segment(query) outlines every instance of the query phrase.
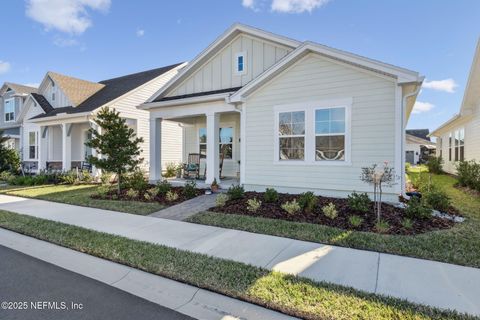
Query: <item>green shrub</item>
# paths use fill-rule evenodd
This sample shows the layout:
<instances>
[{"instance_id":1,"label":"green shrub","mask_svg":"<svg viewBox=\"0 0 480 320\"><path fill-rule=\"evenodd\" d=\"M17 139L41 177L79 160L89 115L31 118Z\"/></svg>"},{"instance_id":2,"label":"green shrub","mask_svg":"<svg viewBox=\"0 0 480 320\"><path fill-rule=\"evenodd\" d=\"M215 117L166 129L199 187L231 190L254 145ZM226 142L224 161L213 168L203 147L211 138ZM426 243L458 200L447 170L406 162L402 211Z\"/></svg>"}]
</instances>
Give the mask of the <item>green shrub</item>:
<instances>
[{"instance_id":1,"label":"green shrub","mask_svg":"<svg viewBox=\"0 0 480 320\"><path fill-rule=\"evenodd\" d=\"M281 208L289 214L292 215L297 213L302 209L296 200L295 198L293 201L288 201L281 205Z\"/></svg>"},{"instance_id":2,"label":"green shrub","mask_svg":"<svg viewBox=\"0 0 480 320\"><path fill-rule=\"evenodd\" d=\"M443 191L436 188L429 188L431 189L427 192L423 194L423 198L426 204L434 209L444 212L448 210L451 205L451 201L446 192Z\"/></svg>"},{"instance_id":3,"label":"green shrub","mask_svg":"<svg viewBox=\"0 0 480 320\"><path fill-rule=\"evenodd\" d=\"M405 165L405 171L408 173L409 172L411 168L411 164L408 162L406 162Z\"/></svg>"},{"instance_id":4,"label":"green shrub","mask_svg":"<svg viewBox=\"0 0 480 320\"><path fill-rule=\"evenodd\" d=\"M302 193L299 198L299 204L302 209L306 212L309 213L313 212L314 209L317 204L318 200L317 195L316 197L314 193L309 191L309 192Z\"/></svg>"},{"instance_id":5,"label":"green shrub","mask_svg":"<svg viewBox=\"0 0 480 320\"><path fill-rule=\"evenodd\" d=\"M170 183L167 180L163 180L158 182L157 183L156 189L157 188L160 195L165 195L170 191L172 187Z\"/></svg>"},{"instance_id":6,"label":"green shrub","mask_svg":"<svg viewBox=\"0 0 480 320\"><path fill-rule=\"evenodd\" d=\"M268 203L273 203L277 202L279 198L278 193L274 188L267 188L264 194L264 201Z\"/></svg>"},{"instance_id":7,"label":"green shrub","mask_svg":"<svg viewBox=\"0 0 480 320\"><path fill-rule=\"evenodd\" d=\"M126 194L128 198L134 199L138 198L139 194L139 191L132 188L131 188L127 190Z\"/></svg>"},{"instance_id":8,"label":"green shrub","mask_svg":"<svg viewBox=\"0 0 480 320\"><path fill-rule=\"evenodd\" d=\"M402 226L406 229L410 229L413 227L413 223L412 220L408 218L404 218L401 222Z\"/></svg>"},{"instance_id":9,"label":"green shrub","mask_svg":"<svg viewBox=\"0 0 480 320\"><path fill-rule=\"evenodd\" d=\"M428 160L427 161L426 166L427 166L430 173L432 173L439 174L443 172L443 161L442 157L440 157L430 156Z\"/></svg>"},{"instance_id":10,"label":"green shrub","mask_svg":"<svg viewBox=\"0 0 480 320\"><path fill-rule=\"evenodd\" d=\"M96 195L102 198L104 198L110 191L111 190L110 186L105 185L101 185L103 186L98 187L96 191Z\"/></svg>"},{"instance_id":11,"label":"green shrub","mask_svg":"<svg viewBox=\"0 0 480 320\"><path fill-rule=\"evenodd\" d=\"M424 205L422 201L417 197L411 197L411 198L408 202L405 212L406 217L412 219L427 219L431 218L431 214L432 212L431 208L428 207Z\"/></svg>"},{"instance_id":12,"label":"green shrub","mask_svg":"<svg viewBox=\"0 0 480 320\"><path fill-rule=\"evenodd\" d=\"M159 192L158 188L154 187L152 187L147 190L144 195L144 198L149 201L154 200L156 200L155 199L159 193Z\"/></svg>"},{"instance_id":13,"label":"green shrub","mask_svg":"<svg viewBox=\"0 0 480 320\"><path fill-rule=\"evenodd\" d=\"M464 161L458 162L456 166L458 181L459 185L470 188L471 189L480 191L480 163L475 162L473 159L469 161Z\"/></svg>"},{"instance_id":14,"label":"green shrub","mask_svg":"<svg viewBox=\"0 0 480 320\"><path fill-rule=\"evenodd\" d=\"M350 209L351 209L358 212L365 213L369 212L370 210L370 205L371 201L367 193L363 193L359 194L355 192L352 193L352 194L348 196L347 203Z\"/></svg>"},{"instance_id":15,"label":"green shrub","mask_svg":"<svg viewBox=\"0 0 480 320\"><path fill-rule=\"evenodd\" d=\"M102 172L100 178L100 180L103 185L107 185L111 183L112 182L113 174L109 172L103 171Z\"/></svg>"},{"instance_id":16,"label":"green shrub","mask_svg":"<svg viewBox=\"0 0 480 320\"><path fill-rule=\"evenodd\" d=\"M383 220L379 220L375 225L375 229L380 233L386 233L388 232L390 227L387 221Z\"/></svg>"},{"instance_id":17,"label":"green shrub","mask_svg":"<svg viewBox=\"0 0 480 320\"><path fill-rule=\"evenodd\" d=\"M15 175L8 171L4 171L0 173L0 181L6 182L8 183L14 179L15 179Z\"/></svg>"},{"instance_id":18,"label":"green shrub","mask_svg":"<svg viewBox=\"0 0 480 320\"><path fill-rule=\"evenodd\" d=\"M179 197L179 195L173 191L168 191L166 194L166 199L168 202L172 202L177 200Z\"/></svg>"},{"instance_id":19,"label":"green shrub","mask_svg":"<svg viewBox=\"0 0 480 320\"><path fill-rule=\"evenodd\" d=\"M354 216L350 216L348 220L350 225L355 228L360 226L363 222L363 218L359 216L353 215Z\"/></svg>"},{"instance_id":20,"label":"green shrub","mask_svg":"<svg viewBox=\"0 0 480 320\"><path fill-rule=\"evenodd\" d=\"M196 197L197 193L196 188L196 182L192 180L193 181L189 181L184 185L183 190L183 194L186 198L190 199Z\"/></svg>"},{"instance_id":21,"label":"green shrub","mask_svg":"<svg viewBox=\"0 0 480 320\"><path fill-rule=\"evenodd\" d=\"M20 166L20 159L19 155L17 151L13 149L7 148L4 144L0 142L0 172L3 171L8 171L12 173L18 173ZM1 132L0 134L0 138L2 138Z\"/></svg>"},{"instance_id":22,"label":"green shrub","mask_svg":"<svg viewBox=\"0 0 480 320\"><path fill-rule=\"evenodd\" d=\"M217 195L215 203L217 207L221 207L225 206L226 202L229 200L229 196L227 194L221 193Z\"/></svg>"},{"instance_id":23,"label":"green shrub","mask_svg":"<svg viewBox=\"0 0 480 320\"><path fill-rule=\"evenodd\" d=\"M247 210L251 212L256 212L261 206L262 202L258 200L256 199L258 198L253 198L255 199L248 199L247 202Z\"/></svg>"},{"instance_id":24,"label":"green shrub","mask_svg":"<svg viewBox=\"0 0 480 320\"><path fill-rule=\"evenodd\" d=\"M336 208L334 204L333 203L329 203L329 204L325 206L322 208L322 212L323 212L325 216L333 220L334 219L338 216L338 213Z\"/></svg>"},{"instance_id":25,"label":"green shrub","mask_svg":"<svg viewBox=\"0 0 480 320\"><path fill-rule=\"evenodd\" d=\"M124 181L123 183L126 188L130 188L135 190L141 192L147 189L148 187L148 182L146 178L145 177L145 172L141 170L136 170L131 173L125 176L124 177Z\"/></svg>"},{"instance_id":26,"label":"green shrub","mask_svg":"<svg viewBox=\"0 0 480 320\"><path fill-rule=\"evenodd\" d=\"M230 196L228 197L232 200L235 200L243 198L245 192L243 186L237 185L233 185L228 189L227 194Z\"/></svg>"},{"instance_id":27,"label":"green shrub","mask_svg":"<svg viewBox=\"0 0 480 320\"><path fill-rule=\"evenodd\" d=\"M95 180L94 179L91 173L87 170L83 170L82 169L80 178L81 182L86 183L91 183Z\"/></svg>"},{"instance_id":28,"label":"green shrub","mask_svg":"<svg viewBox=\"0 0 480 320\"><path fill-rule=\"evenodd\" d=\"M170 162L166 164L166 170L164 174L163 173L163 177L168 178L175 177L177 172L178 165L177 164L173 162Z\"/></svg>"},{"instance_id":29,"label":"green shrub","mask_svg":"<svg viewBox=\"0 0 480 320\"><path fill-rule=\"evenodd\" d=\"M60 177L61 181L66 184L72 185L78 183L78 179L77 174L75 171L71 170L70 171L64 172ZM40 173L37 177L41 175Z\"/></svg>"}]
</instances>

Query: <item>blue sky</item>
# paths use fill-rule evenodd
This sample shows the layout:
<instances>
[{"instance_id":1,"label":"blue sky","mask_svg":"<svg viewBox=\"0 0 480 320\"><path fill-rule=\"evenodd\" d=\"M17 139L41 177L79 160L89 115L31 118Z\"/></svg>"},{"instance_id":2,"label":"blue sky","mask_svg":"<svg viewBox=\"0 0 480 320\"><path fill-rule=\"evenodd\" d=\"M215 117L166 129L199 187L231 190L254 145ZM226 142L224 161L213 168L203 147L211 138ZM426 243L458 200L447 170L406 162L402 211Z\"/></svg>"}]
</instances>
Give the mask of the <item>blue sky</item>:
<instances>
[{"instance_id":1,"label":"blue sky","mask_svg":"<svg viewBox=\"0 0 480 320\"><path fill-rule=\"evenodd\" d=\"M410 1L376 0L220 0L163 1L78 0L2 0L2 17L1 24L4 35L0 51L0 82L8 81L26 84L40 83L46 71L54 71L89 80L95 81L193 59L203 49L234 22L241 22L300 40L309 40L414 70L426 76L427 82L418 99L418 104L408 124L409 128L435 128L459 110L476 42L480 34L480 1L414 0Z\"/></svg>"}]
</instances>

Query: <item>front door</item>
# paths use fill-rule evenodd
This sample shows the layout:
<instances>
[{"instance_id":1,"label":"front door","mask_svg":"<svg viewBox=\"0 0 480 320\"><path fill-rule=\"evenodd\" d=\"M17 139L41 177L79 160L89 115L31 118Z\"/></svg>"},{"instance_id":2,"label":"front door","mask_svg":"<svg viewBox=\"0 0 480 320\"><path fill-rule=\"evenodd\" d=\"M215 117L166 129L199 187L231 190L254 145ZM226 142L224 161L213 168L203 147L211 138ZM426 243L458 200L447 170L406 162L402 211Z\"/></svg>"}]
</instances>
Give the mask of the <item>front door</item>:
<instances>
[{"instance_id":1,"label":"front door","mask_svg":"<svg viewBox=\"0 0 480 320\"><path fill-rule=\"evenodd\" d=\"M414 151L406 151L406 162L411 164L414 165Z\"/></svg>"}]
</instances>

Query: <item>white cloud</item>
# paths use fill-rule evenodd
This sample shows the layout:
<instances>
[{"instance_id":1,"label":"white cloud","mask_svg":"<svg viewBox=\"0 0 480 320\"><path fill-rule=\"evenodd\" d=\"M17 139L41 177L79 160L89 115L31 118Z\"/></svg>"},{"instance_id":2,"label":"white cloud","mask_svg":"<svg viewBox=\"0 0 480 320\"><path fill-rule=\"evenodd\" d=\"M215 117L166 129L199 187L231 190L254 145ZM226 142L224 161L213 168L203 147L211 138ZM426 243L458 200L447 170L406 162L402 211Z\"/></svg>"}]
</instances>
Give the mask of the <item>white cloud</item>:
<instances>
[{"instance_id":1,"label":"white cloud","mask_svg":"<svg viewBox=\"0 0 480 320\"><path fill-rule=\"evenodd\" d=\"M418 114L432 110L435 106L432 104L428 102L423 102L417 101L414 106L412 112L414 114Z\"/></svg>"},{"instance_id":2,"label":"white cloud","mask_svg":"<svg viewBox=\"0 0 480 320\"><path fill-rule=\"evenodd\" d=\"M79 45L79 42L75 39L69 38L55 37L53 42L56 46L61 47L70 47Z\"/></svg>"},{"instance_id":3,"label":"white cloud","mask_svg":"<svg viewBox=\"0 0 480 320\"><path fill-rule=\"evenodd\" d=\"M271 10L274 11L286 13L302 13L306 11L310 12L315 9L327 4L330 0L273 0L271 6Z\"/></svg>"},{"instance_id":4,"label":"white cloud","mask_svg":"<svg viewBox=\"0 0 480 320\"><path fill-rule=\"evenodd\" d=\"M255 4L255 1L253 0L242 0L242 5L247 8L253 9Z\"/></svg>"},{"instance_id":5,"label":"white cloud","mask_svg":"<svg viewBox=\"0 0 480 320\"><path fill-rule=\"evenodd\" d=\"M81 34L92 25L92 22L88 10L96 11L107 12L110 6L111 2L110 0L27 0L26 11L27 16L43 25L47 31L54 29L67 33L76 34Z\"/></svg>"},{"instance_id":6,"label":"white cloud","mask_svg":"<svg viewBox=\"0 0 480 320\"><path fill-rule=\"evenodd\" d=\"M7 73L10 69L11 66L9 62L3 61L0 60L0 74L2 74Z\"/></svg>"},{"instance_id":7,"label":"white cloud","mask_svg":"<svg viewBox=\"0 0 480 320\"><path fill-rule=\"evenodd\" d=\"M458 85L456 83L453 79L449 78L450 79L441 80L437 80L431 81L425 80L422 86L423 88L446 92L450 93L454 93L455 89Z\"/></svg>"},{"instance_id":8,"label":"white cloud","mask_svg":"<svg viewBox=\"0 0 480 320\"><path fill-rule=\"evenodd\" d=\"M136 33L137 37L143 37L145 33L145 30L141 29L137 29Z\"/></svg>"}]
</instances>

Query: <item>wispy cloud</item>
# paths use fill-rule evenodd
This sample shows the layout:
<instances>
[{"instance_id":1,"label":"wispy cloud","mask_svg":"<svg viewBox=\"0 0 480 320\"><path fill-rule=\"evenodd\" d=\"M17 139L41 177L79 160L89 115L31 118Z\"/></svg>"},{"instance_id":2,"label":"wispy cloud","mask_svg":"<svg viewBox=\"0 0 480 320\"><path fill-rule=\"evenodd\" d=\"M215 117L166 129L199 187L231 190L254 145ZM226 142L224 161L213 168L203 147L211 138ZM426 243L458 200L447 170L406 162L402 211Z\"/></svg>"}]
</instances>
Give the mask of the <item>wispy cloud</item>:
<instances>
[{"instance_id":1,"label":"wispy cloud","mask_svg":"<svg viewBox=\"0 0 480 320\"><path fill-rule=\"evenodd\" d=\"M422 86L423 88L446 92L450 93L454 93L455 92L455 88L459 86L456 83L453 79L449 78L450 79L439 80L435 80L431 81L425 80Z\"/></svg>"},{"instance_id":2,"label":"wispy cloud","mask_svg":"<svg viewBox=\"0 0 480 320\"><path fill-rule=\"evenodd\" d=\"M0 60L0 74L4 74L8 72L10 70L11 66L9 62L3 61Z\"/></svg>"},{"instance_id":3,"label":"wispy cloud","mask_svg":"<svg viewBox=\"0 0 480 320\"><path fill-rule=\"evenodd\" d=\"M428 102L425 102L417 101L414 106L412 112L414 114L418 114L430 111L431 110L435 107L434 105Z\"/></svg>"},{"instance_id":4,"label":"wispy cloud","mask_svg":"<svg viewBox=\"0 0 480 320\"><path fill-rule=\"evenodd\" d=\"M111 0L27 0L26 5L26 15L35 21L41 23L47 31L54 29L63 32L73 34L82 34L87 29L92 26L92 21L88 11L97 11L106 12L110 9Z\"/></svg>"},{"instance_id":5,"label":"wispy cloud","mask_svg":"<svg viewBox=\"0 0 480 320\"><path fill-rule=\"evenodd\" d=\"M145 33L145 30L141 29L137 29L136 33L137 37L143 37Z\"/></svg>"},{"instance_id":6,"label":"wispy cloud","mask_svg":"<svg viewBox=\"0 0 480 320\"><path fill-rule=\"evenodd\" d=\"M260 7L264 6L265 2L270 2L270 7L271 11L285 13L296 13L311 12L315 9L319 8L328 3L331 0L242 0L242 5L247 8L256 11L260 11Z\"/></svg>"},{"instance_id":7,"label":"wispy cloud","mask_svg":"<svg viewBox=\"0 0 480 320\"><path fill-rule=\"evenodd\" d=\"M63 38L58 36L56 37L55 37L53 42L56 46L61 47L67 47L78 46L79 44L78 40L71 38Z\"/></svg>"}]
</instances>

